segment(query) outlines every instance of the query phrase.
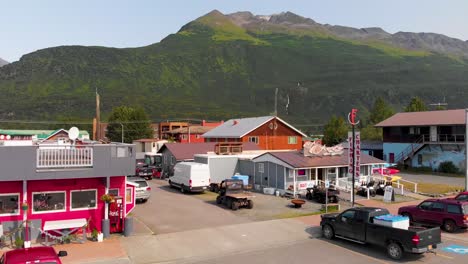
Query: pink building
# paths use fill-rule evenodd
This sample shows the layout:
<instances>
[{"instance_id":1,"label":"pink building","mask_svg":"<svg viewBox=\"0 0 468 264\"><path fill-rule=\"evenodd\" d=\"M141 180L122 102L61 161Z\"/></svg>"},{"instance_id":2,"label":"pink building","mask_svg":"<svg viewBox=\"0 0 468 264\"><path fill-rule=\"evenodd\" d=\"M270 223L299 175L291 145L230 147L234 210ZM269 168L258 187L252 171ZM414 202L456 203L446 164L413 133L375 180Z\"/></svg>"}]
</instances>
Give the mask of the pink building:
<instances>
[{"instance_id":1,"label":"pink building","mask_svg":"<svg viewBox=\"0 0 468 264\"><path fill-rule=\"evenodd\" d=\"M56 145L0 146L0 231L6 236L21 237L27 241L44 241L45 237L56 238L71 231L84 232L91 232L95 229L106 236L111 232L123 232L125 218L135 205L135 184L126 181L126 175L134 173L135 156L134 145L114 143L110 144L94 144L90 143L79 145ZM109 204L102 200L104 194L109 194L112 200Z\"/></svg>"}]
</instances>

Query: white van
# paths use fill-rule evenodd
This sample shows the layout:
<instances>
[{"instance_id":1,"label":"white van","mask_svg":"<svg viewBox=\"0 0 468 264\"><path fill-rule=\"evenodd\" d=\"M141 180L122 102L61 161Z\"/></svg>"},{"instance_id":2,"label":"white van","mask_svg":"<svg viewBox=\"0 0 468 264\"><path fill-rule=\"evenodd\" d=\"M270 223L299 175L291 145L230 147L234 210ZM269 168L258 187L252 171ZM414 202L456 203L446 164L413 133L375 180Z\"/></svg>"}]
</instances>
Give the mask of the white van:
<instances>
[{"instance_id":1,"label":"white van","mask_svg":"<svg viewBox=\"0 0 468 264\"><path fill-rule=\"evenodd\" d=\"M180 162L175 165L174 170L174 176L169 178L169 183L171 187L175 187L180 188L181 193L188 192L203 192L209 188L210 182L210 177L209 168L207 164L192 162Z\"/></svg>"}]
</instances>

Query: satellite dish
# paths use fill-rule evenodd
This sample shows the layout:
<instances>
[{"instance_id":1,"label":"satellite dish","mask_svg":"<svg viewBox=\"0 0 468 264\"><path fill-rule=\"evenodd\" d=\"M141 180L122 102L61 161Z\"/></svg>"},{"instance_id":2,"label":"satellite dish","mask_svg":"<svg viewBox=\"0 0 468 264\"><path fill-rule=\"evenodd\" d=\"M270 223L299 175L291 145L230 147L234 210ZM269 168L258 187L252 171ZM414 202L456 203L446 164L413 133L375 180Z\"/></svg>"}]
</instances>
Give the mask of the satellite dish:
<instances>
[{"instance_id":1,"label":"satellite dish","mask_svg":"<svg viewBox=\"0 0 468 264\"><path fill-rule=\"evenodd\" d=\"M79 129L76 127L72 127L69 129L68 136L70 140L76 140L78 138L79 134Z\"/></svg>"}]
</instances>

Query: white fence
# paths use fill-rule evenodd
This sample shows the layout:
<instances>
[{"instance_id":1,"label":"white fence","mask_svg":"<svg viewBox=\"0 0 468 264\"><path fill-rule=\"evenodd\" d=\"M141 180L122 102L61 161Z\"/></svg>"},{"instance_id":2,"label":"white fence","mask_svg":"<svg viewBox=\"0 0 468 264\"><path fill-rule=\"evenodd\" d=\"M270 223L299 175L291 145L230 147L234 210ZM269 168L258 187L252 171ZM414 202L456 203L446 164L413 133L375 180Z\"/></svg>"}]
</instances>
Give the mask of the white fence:
<instances>
[{"instance_id":1,"label":"white fence","mask_svg":"<svg viewBox=\"0 0 468 264\"><path fill-rule=\"evenodd\" d=\"M42 146L37 149L36 154L37 161L36 164L37 168L60 168L83 167L93 167L93 147L77 146Z\"/></svg>"}]
</instances>

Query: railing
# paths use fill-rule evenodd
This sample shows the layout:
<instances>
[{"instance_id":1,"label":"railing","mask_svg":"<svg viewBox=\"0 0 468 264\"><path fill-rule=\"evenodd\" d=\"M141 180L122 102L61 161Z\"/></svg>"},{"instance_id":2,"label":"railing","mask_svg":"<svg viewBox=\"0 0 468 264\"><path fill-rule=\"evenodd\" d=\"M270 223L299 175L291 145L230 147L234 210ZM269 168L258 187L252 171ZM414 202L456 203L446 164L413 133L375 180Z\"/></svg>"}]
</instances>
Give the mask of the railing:
<instances>
[{"instance_id":1,"label":"railing","mask_svg":"<svg viewBox=\"0 0 468 264\"><path fill-rule=\"evenodd\" d=\"M77 146L72 146L68 145L64 146L54 145L49 145L47 146L41 146L37 148L36 153L36 164L37 168L66 168L89 167L93 166L93 147Z\"/></svg>"},{"instance_id":2,"label":"railing","mask_svg":"<svg viewBox=\"0 0 468 264\"><path fill-rule=\"evenodd\" d=\"M441 142L448 143L464 143L465 141L465 135L463 134L438 134L434 140L431 140L431 136L426 134L421 136L424 138L422 142L427 143L437 143Z\"/></svg>"},{"instance_id":3,"label":"railing","mask_svg":"<svg viewBox=\"0 0 468 264\"><path fill-rule=\"evenodd\" d=\"M395 161L393 162L397 163L404 162L405 159L407 158L411 158L417 150L418 151L423 145L424 147L424 137L427 135L422 135L421 137L417 139L414 143L412 143L399 154L395 157Z\"/></svg>"}]
</instances>

